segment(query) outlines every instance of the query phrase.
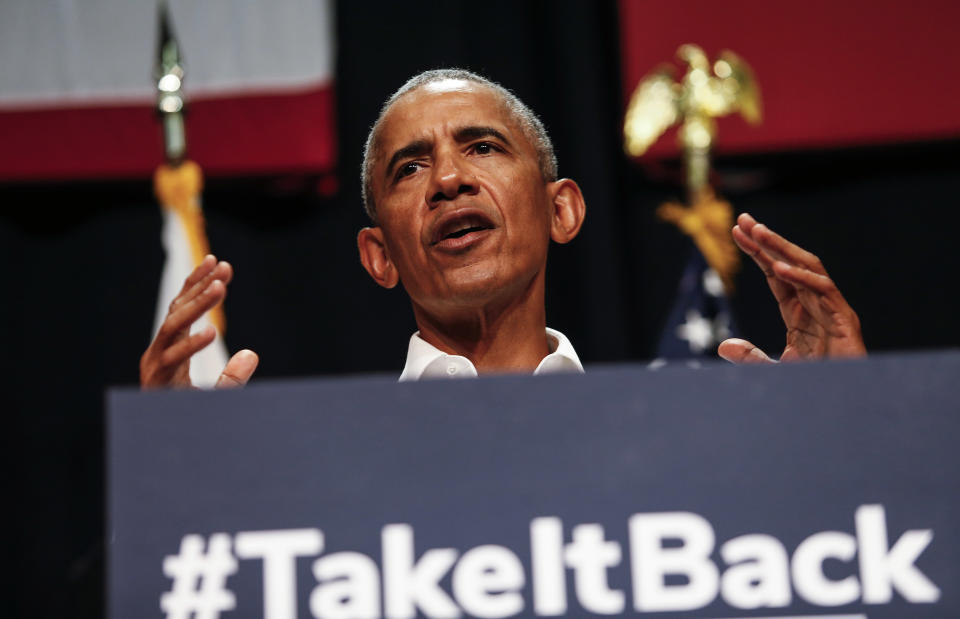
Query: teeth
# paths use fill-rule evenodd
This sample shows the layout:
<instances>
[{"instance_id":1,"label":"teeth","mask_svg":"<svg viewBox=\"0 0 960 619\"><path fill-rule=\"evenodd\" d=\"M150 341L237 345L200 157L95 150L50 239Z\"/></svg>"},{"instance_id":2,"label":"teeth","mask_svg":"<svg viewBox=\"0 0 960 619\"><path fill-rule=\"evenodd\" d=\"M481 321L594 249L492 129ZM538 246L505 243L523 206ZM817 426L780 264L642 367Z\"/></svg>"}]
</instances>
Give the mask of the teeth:
<instances>
[{"instance_id":1,"label":"teeth","mask_svg":"<svg viewBox=\"0 0 960 619\"><path fill-rule=\"evenodd\" d=\"M456 233L470 228L478 227L480 226L480 222L471 219L467 219L460 222L457 227L452 230L452 233Z\"/></svg>"},{"instance_id":2,"label":"teeth","mask_svg":"<svg viewBox=\"0 0 960 619\"><path fill-rule=\"evenodd\" d=\"M453 223L451 228L445 231L442 238L449 238L455 236L461 236L466 233L475 229L484 229L488 226L483 219L474 216L464 218Z\"/></svg>"}]
</instances>

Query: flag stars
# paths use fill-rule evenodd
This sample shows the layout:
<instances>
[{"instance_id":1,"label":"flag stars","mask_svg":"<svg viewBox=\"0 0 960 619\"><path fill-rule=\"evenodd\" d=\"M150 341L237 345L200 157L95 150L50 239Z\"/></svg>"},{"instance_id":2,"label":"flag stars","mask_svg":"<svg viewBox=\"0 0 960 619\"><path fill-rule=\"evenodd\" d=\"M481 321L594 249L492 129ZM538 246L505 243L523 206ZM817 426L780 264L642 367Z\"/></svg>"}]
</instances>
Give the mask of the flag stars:
<instances>
[{"instance_id":1,"label":"flag stars","mask_svg":"<svg viewBox=\"0 0 960 619\"><path fill-rule=\"evenodd\" d=\"M722 297L725 293L724 286L722 280L716 271L711 268L703 270L702 281L703 289L710 295L714 297Z\"/></svg>"},{"instance_id":2,"label":"flag stars","mask_svg":"<svg viewBox=\"0 0 960 619\"><path fill-rule=\"evenodd\" d=\"M729 336L729 318L725 313L721 313L712 321L704 317L695 309L691 309L686 312L686 321L677 327L677 338L688 342L691 351L695 354L700 354Z\"/></svg>"},{"instance_id":3,"label":"flag stars","mask_svg":"<svg viewBox=\"0 0 960 619\"><path fill-rule=\"evenodd\" d=\"M677 327L677 336L681 339L687 341L692 352L699 354L706 350L713 341L712 325L709 320L705 319L696 309L689 309L686 314L686 322Z\"/></svg>"}]
</instances>

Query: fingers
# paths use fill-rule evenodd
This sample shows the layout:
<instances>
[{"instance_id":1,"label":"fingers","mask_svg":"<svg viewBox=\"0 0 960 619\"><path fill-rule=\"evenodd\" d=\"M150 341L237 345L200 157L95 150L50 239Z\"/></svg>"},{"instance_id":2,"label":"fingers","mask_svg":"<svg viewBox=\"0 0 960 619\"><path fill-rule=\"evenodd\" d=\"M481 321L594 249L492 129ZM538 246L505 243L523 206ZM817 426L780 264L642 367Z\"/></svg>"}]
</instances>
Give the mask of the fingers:
<instances>
[{"instance_id":1,"label":"fingers","mask_svg":"<svg viewBox=\"0 0 960 619\"><path fill-rule=\"evenodd\" d=\"M214 269L217 263L216 258L212 255L207 255L188 277L186 278L182 287L177 297L182 295L196 284Z\"/></svg>"},{"instance_id":2,"label":"fingers","mask_svg":"<svg viewBox=\"0 0 960 619\"><path fill-rule=\"evenodd\" d=\"M181 291L170 304L169 312L154 340L164 346L184 336L190 325L206 312L213 308L226 297L226 286L233 277L232 265L224 261L217 261L214 256L208 255L187 278Z\"/></svg>"},{"instance_id":3,"label":"fingers","mask_svg":"<svg viewBox=\"0 0 960 619\"><path fill-rule=\"evenodd\" d=\"M141 384L144 388L171 386L188 387L192 386L189 376L189 363L191 356L211 343L215 338L215 330L212 326L190 335L190 326L205 313L213 308L226 297L226 284L232 279L233 271L229 263L217 260L213 255L207 255L186 279L180 292L170 305L168 313L154 339L142 356L140 366Z\"/></svg>"},{"instance_id":4,"label":"fingers","mask_svg":"<svg viewBox=\"0 0 960 619\"><path fill-rule=\"evenodd\" d=\"M819 274L803 268L778 261L774 263L774 270L778 279L789 282L796 289L796 300L821 328L834 337L848 335L851 327L859 324L856 314L847 302L832 279L825 274Z\"/></svg>"},{"instance_id":5,"label":"fingers","mask_svg":"<svg viewBox=\"0 0 960 619\"><path fill-rule=\"evenodd\" d=\"M215 281L220 281L225 285L231 281L233 276L233 270L231 265L224 261L217 261L214 256L208 255L186 280L182 289L170 304L169 311L172 312L177 308L201 294Z\"/></svg>"},{"instance_id":6,"label":"fingers","mask_svg":"<svg viewBox=\"0 0 960 619\"><path fill-rule=\"evenodd\" d=\"M793 284L807 288L824 295L829 295L837 291L836 286L830 277L824 274L817 273L805 268L795 266L779 260L773 263L773 270L775 274L779 279L787 281Z\"/></svg>"},{"instance_id":7,"label":"fingers","mask_svg":"<svg viewBox=\"0 0 960 619\"><path fill-rule=\"evenodd\" d=\"M216 388L230 388L242 386L246 384L258 366L259 358L257 354L250 350L246 349L240 351L234 355L227 364L216 384Z\"/></svg>"},{"instance_id":8,"label":"fingers","mask_svg":"<svg viewBox=\"0 0 960 619\"><path fill-rule=\"evenodd\" d=\"M777 260L804 267L822 275L827 274L818 257L814 254L789 241L763 224L758 222L747 213L743 213L738 217L737 224L744 233L770 257Z\"/></svg>"},{"instance_id":9,"label":"fingers","mask_svg":"<svg viewBox=\"0 0 960 619\"><path fill-rule=\"evenodd\" d=\"M172 345L165 347L155 339L141 357L140 368L141 386L145 388L168 387L188 387L192 386L189 376L189 361L191 357L214 341L217 332L211 325L197 332L182 338L176 339Z\"/></svg>"},{"instance_id":10,"label":"fingers","mask_svg":"<svg viewBox=\"0 0 960 619\"><path fill-rule=\"evenodd\" d=\"M718 350L719 356L732 363L739 364L771 364L776 362L751 343L745 340L737 338L732 338L724 341L719 345Z\"/></svg>"},{"instance_id":11,"label":"fingers","mask_svg":"<svg viewBox=\"0 0 960 619\"><path fill-rule=\"evenodd\" d=\"M222 302L226 295L226 285L220 280L212 280L207 287L195 296L179 304L168 315L157 334L156 341L164 345L175 339L206 312Z\"/></svg>"},{"instance_id":12,"label":"fingers","mask_svg":"<svg viewBox=\"0 0 960 619\"><path fill-rule=\"evenodd\" d=\"M751 256L767 277L770 286L778 302L782 303L796 297L806 305L815 300L816 295L831 295L831 305L836 306L841 299L834 298L840 295L818 257L794 244L757 221L747 213L741 213L732 232L733 239L743 251Z\"/></svg>"},{"instance_id":13,"label":"fingers","mask_svg":"<svg viewBox=\"0 0 960 619\"><path fill-rule=\"evenodd\" d=\"M761 269L768 275L772 275L772 264L773 260L768 255L763 252L758 243L753 240L749 232L750 229L737 224L732 228L732 235L735 242L745 253L751 256Z\"/></svg>"},{"instance_id":14,"label":"fingers","mask_svg":"<svg viewBox=\"0 0 960 619\"><path fill-rule=\"evenodd\" d=\"M207 326L199 331L179 340L174 344L163 350L159 359L161 367L170 367L175 366L187 360L194 354L200 351L214 341L216 334L216 330L211 326Z\"/></svg>"},{"instance_id":15,"label":"fingers","mask_svg":"<svg viewBox=\"0 0 960 619\"><path fill-rule=\"evenodd\" d=\"M860 356L866 353L857 316L826 271L818 257L782 237L754 219L750 214L742 213L732 231L733 239L744 252L750 255L763 271L780 307L781 314L787 327L787 347L781 357L783 361L814 357ZM765 355L750 343L742 340L727 340L721 344L718 353L727 360L737 363L770 361Z\"/></svg>"},{"instance_id":16,"label":"fingers","mask_svg":"<svg viewBox=\"0 0 960 619\"><path fill-rule=\"evenodd\" d=\"M755 241L749 236L748 232L755 224L751 217L744 227L737 225L732 229L732 235L735 242L745 253L749 255L764 273L771 291L776 299L781 305L795 294L793 288L787 283L778 278L773 267L775 260L765 253ZM741 215L741 221L744 216L749 217L749 215Z\"/></svg>"}]
</instances>

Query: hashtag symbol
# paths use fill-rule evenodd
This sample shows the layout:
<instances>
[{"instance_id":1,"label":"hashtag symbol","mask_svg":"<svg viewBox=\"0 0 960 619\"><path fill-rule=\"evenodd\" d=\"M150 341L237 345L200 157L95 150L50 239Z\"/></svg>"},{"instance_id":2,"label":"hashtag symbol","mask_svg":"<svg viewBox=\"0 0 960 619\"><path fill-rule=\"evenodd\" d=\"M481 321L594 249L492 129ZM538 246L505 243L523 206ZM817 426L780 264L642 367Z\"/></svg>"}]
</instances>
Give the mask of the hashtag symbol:
<instances>
[{"instance_id":1,"label":"hashtag symbol","mask_svg":"<svg viewBox=\"0 0 960 619\"><path fill-rule=\"evenodd\" d=\"M225 587L227 577L237 571L237 563L231 552L230 536L221 532L210 536L207 552L203 553L204 541L200 535L185 535L181 542L179 554L166 556L163 561L163 573L174 581L171 590L162 594L160 604L168 619L190 619L191 615L196 619L218 619L220 613L235 608L235 595Z\"/></svg>"}]
</instances>

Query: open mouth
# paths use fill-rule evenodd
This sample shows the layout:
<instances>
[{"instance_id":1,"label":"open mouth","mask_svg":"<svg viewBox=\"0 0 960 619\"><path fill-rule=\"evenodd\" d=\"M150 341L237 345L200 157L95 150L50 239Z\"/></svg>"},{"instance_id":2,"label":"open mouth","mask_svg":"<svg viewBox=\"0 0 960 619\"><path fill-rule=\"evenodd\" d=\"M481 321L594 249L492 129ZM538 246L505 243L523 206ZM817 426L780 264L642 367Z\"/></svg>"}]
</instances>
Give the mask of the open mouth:
<instances>
[{"instance_id":1,"label":"open mouth","mask_svg":"<svg viewBox=\"0 0 960 619\"><path fill-rule=\"evenodd\" d=\"M483 215L476 213L455 215L443 222L438 226L434 235L432 244L435 245L448 241L454 241L462 238L472 233L493 229L495 227L490 220Z\"/></svg>"}]
</instances>

